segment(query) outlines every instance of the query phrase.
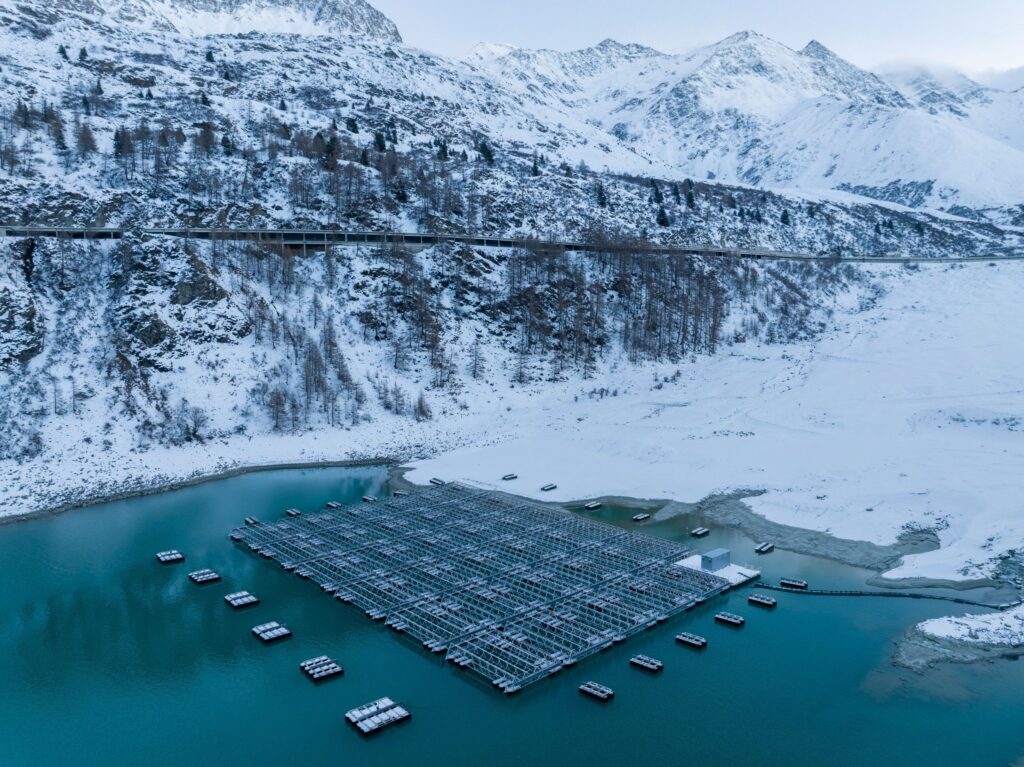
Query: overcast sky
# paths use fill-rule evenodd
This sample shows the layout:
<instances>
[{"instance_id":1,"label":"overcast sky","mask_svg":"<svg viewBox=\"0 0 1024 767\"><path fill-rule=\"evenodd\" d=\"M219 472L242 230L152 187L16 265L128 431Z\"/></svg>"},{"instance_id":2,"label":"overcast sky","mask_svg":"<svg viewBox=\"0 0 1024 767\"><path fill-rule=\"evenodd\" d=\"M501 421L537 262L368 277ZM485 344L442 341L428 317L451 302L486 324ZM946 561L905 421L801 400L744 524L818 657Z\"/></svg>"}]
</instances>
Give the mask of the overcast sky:
<instances>
[{"instance_id":1,"label":"overcast sky","mask_svg":"<svg viewBox=\"0 0 1024 767\"><path fill-rule=\"evenodd\" d=\"M896 62L922 62L943 65L975 73L991 69L1007 69L1024 66L1024 0L811 0L621 0L614 2L579 0L430 0L369 0L395 21L408 44L456 58L479 42L502 42L531 48L542 47L566 50L587 47L607 37L646 44L667 52L683 52L750 28L797 48L815 38L858 65L873 68Z\"/></svg>"}]
</instances>

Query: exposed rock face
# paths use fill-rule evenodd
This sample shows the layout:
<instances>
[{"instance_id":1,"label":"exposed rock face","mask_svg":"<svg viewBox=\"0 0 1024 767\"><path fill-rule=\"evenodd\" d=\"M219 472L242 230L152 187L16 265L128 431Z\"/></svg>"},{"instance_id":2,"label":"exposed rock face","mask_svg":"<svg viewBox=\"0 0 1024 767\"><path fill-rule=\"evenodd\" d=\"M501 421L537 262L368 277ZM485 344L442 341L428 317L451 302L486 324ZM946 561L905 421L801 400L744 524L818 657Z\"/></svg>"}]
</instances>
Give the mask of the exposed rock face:
<instances>
[{"instance_id":1,"label":"exposed rock face","mask_svg":"<svg viewBox=\"0 0 1024 767\"><path fill-rule=\"evenodd\" d=\"M0 368L15 362L26 362L42 352L43 333L35 303L28 291L15 288L9 285L1 285L0 290Z\"/></svg>"},{"instance_id":2,"label":"exposed rock face","mask_svg":"<svg viewBox=\"0 0 1024 767\"><path fill-rule=\"evenodd\" d=\"M24 363L38 355L43 349L44 331L43 322L29 284L33 271L35 241L29 240L12 246L10 250L16 252L17 266L12 259L6 262L6 266L0 263L0 368L16 363Z\"/></svg>"},{"instance_id":3,"label":"exposed rock face","mask_svg":"<svg viewBox=\"0 0 1024 767\"><path fill-rule=\"evenodd\" d=\"M189 261L189 271L182 275L171 292L170 303L174 305L186 305L198 302L208 304L212 304L227 298L228 294L211 276L208 267L202 262L194 258Z\"/></svg>"}]
</instances>

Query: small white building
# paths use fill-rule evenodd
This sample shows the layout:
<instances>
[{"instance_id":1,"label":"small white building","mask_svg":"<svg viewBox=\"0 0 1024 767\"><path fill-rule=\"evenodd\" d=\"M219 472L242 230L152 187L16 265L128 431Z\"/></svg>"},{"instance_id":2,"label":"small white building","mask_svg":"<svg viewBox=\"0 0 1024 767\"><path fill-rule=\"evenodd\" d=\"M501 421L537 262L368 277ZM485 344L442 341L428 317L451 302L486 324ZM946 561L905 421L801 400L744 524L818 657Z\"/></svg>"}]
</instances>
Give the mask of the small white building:
<instances>
[{"instance_id":1,"label":"small white building","mask_svg":"<svg viewBox=\"0 0 1024 767\"><path fill-rule=\"evenodd\" d=\"M701 555L701 569L710 572L716 572L726 568L731 564L731 554L730 550L723 548L717 548Z\"/></svg>"}]
</instances>

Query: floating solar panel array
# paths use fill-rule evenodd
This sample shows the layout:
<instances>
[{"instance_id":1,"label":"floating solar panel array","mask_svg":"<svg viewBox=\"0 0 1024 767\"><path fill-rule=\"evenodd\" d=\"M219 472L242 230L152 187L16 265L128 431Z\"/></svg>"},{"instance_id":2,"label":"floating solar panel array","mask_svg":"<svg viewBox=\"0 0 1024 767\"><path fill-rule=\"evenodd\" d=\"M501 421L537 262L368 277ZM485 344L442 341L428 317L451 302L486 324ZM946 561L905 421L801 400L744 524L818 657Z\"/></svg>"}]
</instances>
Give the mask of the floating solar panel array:
<instances>
[{"instance_id":1,"label":"floating solar panel array","mask_svg":"<svg viewBox=\"0 0 1024 767\"><path fill-rule=\"evenodd\" d=\"M450 483L387 501L351 506L235 529L231 538L303 577L317 582L323 590L366 611L367 615L419 640L429 651L446 653L449 660L477 673L510 694L727 589L728 582L714 575L675 564L688 554L684 546L506 495Z\"/></svg>"}]
</instances>

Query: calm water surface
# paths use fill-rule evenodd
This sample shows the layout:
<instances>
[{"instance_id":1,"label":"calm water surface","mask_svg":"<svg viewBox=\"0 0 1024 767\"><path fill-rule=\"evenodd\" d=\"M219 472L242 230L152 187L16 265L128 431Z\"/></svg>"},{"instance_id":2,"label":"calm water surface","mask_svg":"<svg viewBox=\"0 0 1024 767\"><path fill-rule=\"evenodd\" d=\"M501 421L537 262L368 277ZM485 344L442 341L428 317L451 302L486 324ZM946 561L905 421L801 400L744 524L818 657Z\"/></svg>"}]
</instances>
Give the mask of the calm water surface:
<instances>
[{"instance_id":1,"label":"calm water surface","mask_svg":"<svg viewBox=\"0 0 1024 767\"><path fill-rule=\"evenodd\" d=\"M1024 756L1024 664L1009 662L916 675L896 671L888 664L893 642L910 624L956 607L908 600L845 600L781 594L776 612L763 612L745 604L747 590L726 596L508 699L325 595L315 587L232 545L227 533L247 515L276 520L291 505L310 512L329 500L356 501L364 494L386 492L384 469L346 468L257 474L0 528L0 766L71 765L82 767L121 765L458 765L625 764L722 766L929 765L1005 767ZM862 587L868 572L783 552L756 558L751 542L733 531L717 530L698 547L730 546L737 560L760 565L768 578L800 576L822 587ZM414 714L411 722L364 741L341 721L345 710L385 695L404 701ZM297 662L326 652L346 666L345 677L316 689L298 672ZM262 646L248 629L268 619L286 622L296 637L276 646ZM580 697L575 687L590 678L614 687L617 698L606 706ZM222 595L241 588L259 595L263 605L241 614L227 609ZM683 539L695 520L680 519L643 525L650 534ZM655 677L630 668L627 658L640 651L666 661L665 672ZM683 629L707 635L711 647L701 654L676 645L672 637ZM199 589L187 580L187 571L209 566L223 575L222 583ZM713 624L717 609L736 610L749 620L740 632ZM154 553L176 547L189 557L184 566L158 567ZM603 508L600 518L629 527L632 511Z\"/></svg>"}]
</instances>

